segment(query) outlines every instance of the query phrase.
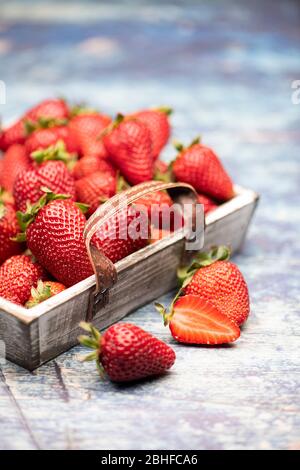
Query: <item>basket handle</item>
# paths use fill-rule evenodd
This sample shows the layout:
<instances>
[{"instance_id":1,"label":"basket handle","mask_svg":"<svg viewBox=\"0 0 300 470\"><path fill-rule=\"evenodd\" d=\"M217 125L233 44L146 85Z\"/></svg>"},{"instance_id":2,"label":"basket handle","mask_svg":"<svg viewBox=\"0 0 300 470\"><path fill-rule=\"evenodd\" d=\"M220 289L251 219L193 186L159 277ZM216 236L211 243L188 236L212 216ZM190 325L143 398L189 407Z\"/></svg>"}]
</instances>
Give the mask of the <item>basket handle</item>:
<instances>
[{"instance_id":1,"label":"basket handle","mask_svg":"<svg viewBox=\"0 0 300 470\"><path fill-rule=\"evenodd\" d=\"M134 186L117 194L101 205L97 209L87 221L83 234L88 255L94 271L96 279L96 288L91 296L89 310L87 319L90 320L95 315L96 306L104 306L108 301L108 291L115 283L117 279L117 272L114 264L105 256L103 252L99 250L91 244L91 240L94 234L112 218L129 205L140 198L145 196L152 192L175 188L184 188L190 190L196 195L195 189L187 183L167 183L156 181L149 181Z\"/></svg>"}]
</instances>

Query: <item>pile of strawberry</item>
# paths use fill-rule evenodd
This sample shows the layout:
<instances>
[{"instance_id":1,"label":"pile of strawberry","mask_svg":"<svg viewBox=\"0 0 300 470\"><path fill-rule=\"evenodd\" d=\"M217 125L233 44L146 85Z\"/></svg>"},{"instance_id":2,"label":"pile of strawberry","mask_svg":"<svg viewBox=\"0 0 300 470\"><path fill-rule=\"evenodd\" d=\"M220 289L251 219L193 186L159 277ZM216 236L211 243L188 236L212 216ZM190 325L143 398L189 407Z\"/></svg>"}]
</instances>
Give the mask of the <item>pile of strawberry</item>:
<instances>
[{"instance_id":1,"label":"pile of strawberry","mask_svg":"<svg viewBox=\"0 0 300 470\"><path fill-rule=\"evenodd\" d=\"M170 135L169 108L143 110L127 116L118 115L114 121L108 115L80 106L71 107L63 99L49 99L42 102L25 113L17 122L0 132L0 149L3 153L0 164L0 296L21 305L33 306L61 290L86 278L93 273L83 240L83 231L86 220L103 202L128 186L155 179L167 181L176 180L193 184L199 195L199 202L204 203L206 213L233 196L232 182L213 151L199 143L197 139L187 148L177 143L178 155L169 166L158 158ZM144 217L150 217L152 206L158 207L158 225L150 225L149 233L140 237L123 236L130 223L139 215L134 206L130 206L118 219L111 220L110 225L94 235L92 243L114 262L119 260L169 233L161 224L162 208L172 206L172 201L167 192L156 192L138 201L146 208ZM112 228L117 234L117 240L109 239Z\"/></svg>"},{"instance_id":2,"label":"pile of strawberry","mask_svg":"<svg viewBox=\"0 0 300 470\"><path fill-rule=\"evenodd\" d=\"M17 304L30 308L93 274L83 237L86 220L102 203L127 187L155 179L167 182L178 181L191 184L197 192L199 203L203 204L206 214L234 196L232 181L214 152L196 139L187 147L176 143L177 154L170 165L166 165L159 157L170 136L169 109L164 108L143 110L130 115L119 115L113 120L105 114L81 106L71 107L62 99L50 99L42 102L25 113L17 122L0 132L0 149L3 153L0 164L0 296ZM179 342L197 344L221 344L234 341L241 335L239 327L249 315L249 300L247 286L238 268L228 260L228 250L222 246L207 253L198 254L190 267L180 269L178 274L181 286L168 312L160 303L156 305L172 335ZM82 325L92 335L81 337L81 342L95 350L87 358L96 360L99 368L106 371L113 381L127 381L161 373L171 367L175 360L175 354L171 347L134 325L121 323L109 328L102 337L92 325ZM136 203L128 207L93 236L92 243L113 262L117 261L170 233L176 226L165 228L162 221L164 209L174 204L168 193L162 191L153 193L137 201L144 209L137 209ZM150 223L146 236L131 236L129 226L139 215L143 215ZM150 221L154 206L156 211L156 225ZM112 240L111 232L117 236Z\"/></svg>"}]
</instances>

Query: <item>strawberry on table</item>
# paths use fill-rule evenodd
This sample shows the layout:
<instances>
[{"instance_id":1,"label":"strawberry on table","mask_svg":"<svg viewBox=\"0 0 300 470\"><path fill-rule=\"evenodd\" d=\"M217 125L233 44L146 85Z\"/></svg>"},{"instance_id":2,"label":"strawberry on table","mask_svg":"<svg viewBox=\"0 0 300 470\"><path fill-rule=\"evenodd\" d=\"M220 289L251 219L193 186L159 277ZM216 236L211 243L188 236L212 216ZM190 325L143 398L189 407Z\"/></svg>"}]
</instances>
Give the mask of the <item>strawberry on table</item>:
<instances>
[{"instance_id":1,"label":"strawberry on table","mask_svg":"<svg viewBox=\"0 0 300 470\"><path fill-rule=\"evenodd\" d=\"M183 285L182 290L186 295L191 294L200 296L209 301L232 320L239 325L245 322L248 317L250 310L250 305L248 288L244 278L238 267L233 263L229 261L230 252L228 248L224 246L214 247L208 252L197 254L189 268L182 268L178 269L178 276L179 282Z\"/></svg>"},{"instance_id":2,"label":"strawberry on table","mask_svg":"<svg viewBox=\"0 0 300 470\"><path fill-rule=\"evenodd\" d=\"M92 325L82 322L80 325L83 329L91 334L91 336L80 336L79 340L83 345L95 350L83 359L85 360L95 360L97 364L100 374L106 373L110 379L115 382L125 382L136 381L151 376L157 376L164 373L173 366L176 358L175 353L172 348L163 342L137 326L129 323L119 323L109 327L103 335Z\"/></svg>"},{"instance_id":3,"label":"strawberry on table","mask_svg":"<svg viewBox=\"0 0 300 470\"><path fill-rule=\"evenodd\" d=\"M167 143L169 139L170 135L170 126L168 118L172 112L171 108L163 107L155 109L148 109L137 112L131 115L139 121L146 125L150 132L152 143L152 154L154 159L158 158L159 155L162 149Z\"/></svg>"},{"instance_id":4,"label":"strawberry on table","mask_svg":"<svg viewBox=\"0 0 300 470\"><path fill-rule=\"evenodd\" d=\"M80 179L75 182L77 198L80 202L84 203L89 205L88 215L91 215L98 207L103 202L111 197L116 194L117 186L117 180L116 176L106 172L98 171Z\"/></svg>"},{"instance_id":5,"label":"strawberry on table","mask_svg":"<svg viewBox=\"0 0 300 470\"><path fill-rule=\"evenodd\" d=\"M15 210L12 204L6 204L0 200L0 266L6 259L23 252L23 245L11 239L13 239L18 234L19 230L19 225L17 219Z\"/></svg>"},{"instance_id":6,"label":"strawberry on table","mask_svg":"<svg viewBox=\"0 0 300 470\"><path fill-rule=\"evenodd\" d=\"M7 149L1 162L0 182L0 186L7 191L12 192L15 180L18 174L23 170L27 169L31 163L25 148L23 145L17 144L13 144Z\"/></svg>"},{"instance_id":7,"label":"strawberry on table","mask_svg":"<svg viewBox=\"0 0 300 470\"><path fill-rule=\"evenodd\" d=\"M45 121L47 119L63 120L67 118L69 114L69 109L64 100L58 99L47 99L32 108L24 114L22 118L10 126L4 129L0 137L0 149L5 150L11 145L16 143L21 144L25 142L27 135L27 127L29 123L31 127L36 124L42 119Z\"/></svg>"},{"instance_id":8,"label":"strawberry on table","mask_svg":"<svg viewBox=\"0 0 300 470\"><path fill-rule=\"evenodd\" d=\"M130 184L134 185L142 182L151 180L153 176L153 165L151 135L147 127L141 122L131 118L125 118L121 115L118 115L115 121L107 130L103 137L103 142L112 162L119 168L122 174Z\"/></svg>"},{"instance_id":9,"label":"strawberry on table","mask_svg":"<svg viewBox=\"0 0 300 470\"><path fill-rule=\"evenodd\" d=\"M80 208L73 201L66 199L64 195L55 195L50 192L46 192L39 201L28 209L27 213L22 214L18 212L18 218L22 232L24 233L20 234L20 240L26 239L28 247L39 262L56 279L67 287L71 286L93 274L93 270L87 253L83 236L83 232L86 220Z\"/></svg>"},{"instance_id":10,"label":"strawberry on table","mask_svg":"<svg viewBox=\"0 0 300 470\"><path fill-rule=\"evenodd\" d=\"M32 204L36 203L43 194L43 190L41 188L45 187L57 193L61 193L69 195L72 199L76 199L75 181L64 162L68 161L69 155L65 151L60 142L55 145L41 151L34 152L31 156L37 162L30 167L20 172L15 180L13 192L17 209L24 212L28 202Z\"/></svg>"},{"instance_id":11,"label":"strawberry on table","mask_svg":"<svg viewBox=\"0 0 300 470\"><path fill-rule=\"evenodd\" d=\"M67 288L63 284L53 281L45 281L39 280L36 287L31 287L31 294L29 300L25 303L26 308L31 308L37 305L51 297L52 297L65 290Z\"/></svg>"},{"instance_id":12,"label":"strawberry on table","mask_svg":"<svg viewBox=\"0 0 300 470\"><path fill-rule=\"evenodd\" d=\"M101 132L111 123L111 117L95 112L89 112L85 113L83 112L71 119L68 125L77 144L81 155L83 156L87 155L91 156L92 155L101 158L107 158L108 156L107 152L100 137Z\"/></svg>"},{"instance_id":13,"label":"strawberry on table","mask_svg":"<svg viewBox=\"0 0 300 470\"><path fill-rule=\"evenodd\" d=\"M233 185L230 178L216 154L209 148L201 144L196 138L189 147L185 148L181 144L177 144L176 147L179 153L172 165L173 172L177 181L188 183L192 185L198 193L203 193L208 196L221 202L230 199L234 196Z\"/></svg>"},{"instance_id":14,"label":"strawberry on table","mask_svg":"<svg viewBox=\"0 0 300 470\"><path fill-rule=\"evenodd\" d=\"M24 255L15 255L5 261L0 268L0 296L17 304L24 305L30 296L31 288L36 286L39 279L45 278L45 272L39 263L34 261L30 256Z\"/></svg>"},{"instance_id":15,"label":"strawberry on table","mask_svg":"<svg viewBox=\"0 0 300 470\"><path fill-rule=\"evenodd\" d=\"M100 250L114 263L139 250L147 245L150 233L150 229L147 215L136 210L133 205L125 208L115 216L110 219L105 226L99 229L92 238L92 243L96 248Z\"/></svg>"},{"instance_id":16,"label":"strawberry on table","mask_svg":"<svg viewBox=\"0 0 300 470\"><path fill-rule=\"evenodd\" d=\"M171 314L166 314L164 310L161 311L164 315L165 324L169 326L172 335L178 342L183 343L211 345L223 344L235 341L240 335L239 327L215 306L210 302L200 296L192 295L184 295L174 303ZM157 303L157 308L161 310L161 306Z\"/></svg>"}]
</instances>

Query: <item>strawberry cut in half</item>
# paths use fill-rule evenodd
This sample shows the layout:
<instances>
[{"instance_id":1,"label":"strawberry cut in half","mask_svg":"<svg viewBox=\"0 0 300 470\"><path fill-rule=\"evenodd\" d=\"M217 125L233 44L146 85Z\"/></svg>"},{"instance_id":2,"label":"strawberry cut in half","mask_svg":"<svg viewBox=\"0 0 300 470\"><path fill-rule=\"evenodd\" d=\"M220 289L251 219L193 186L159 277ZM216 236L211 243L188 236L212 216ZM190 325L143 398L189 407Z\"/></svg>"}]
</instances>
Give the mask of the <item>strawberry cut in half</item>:
<instances>
[{"instance_id":1,"label":"strawberry cut in half","mask_svg":"<svg viewBox=\"0 0 300 470\"><path fill-rule=\"evenodd\" d=\"M237 340L240 335L240 328L210 302L198 296L192 295L187 295L180 298L174 303L171 314L167 315L165 309L160 304L156 304L156 308L164 315L165 324L168 324L172 335L178 342L191 344L214 345L229 343Z\"/></svg>"}]
</instances>

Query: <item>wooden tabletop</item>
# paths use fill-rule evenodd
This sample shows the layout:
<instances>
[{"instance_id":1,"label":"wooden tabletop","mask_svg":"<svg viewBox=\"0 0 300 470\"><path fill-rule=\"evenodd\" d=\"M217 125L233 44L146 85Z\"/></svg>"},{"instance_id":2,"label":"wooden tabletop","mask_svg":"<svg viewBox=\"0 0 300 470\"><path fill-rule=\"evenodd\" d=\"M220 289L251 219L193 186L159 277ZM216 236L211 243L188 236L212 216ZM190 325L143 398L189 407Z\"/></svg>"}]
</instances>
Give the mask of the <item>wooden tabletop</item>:
<instances>
[{"instance_id":1,"label":"wooden tabletop","mask_svg":"<svg viewBox=\"0 0 300 470\"><path fill-rule=\"evenodd\" d=\"M186 143L198 133L202 134L204 142L214 147L236 182L259 192L262 198L243 249L235 258L249 285L251 296L251 316L238 342L233 346L214 348L179 346L172 339L151 304L130 315L129 319L171 344L176 351L177 361L170 373L159 379L145 381L137 385L117 386L99 379L93 364L82 364L77 360L84 348L76 347L31 374L9 362L2 364L0 374L0 447L6 449L22 448L33 449L249 449L300 449L300 375L299 352L300 341L299 292L300 251L299 244L299 182L300 104L292 104L292 82L300 78L300 11L298 1L273 2L215 1L140 2L138 8L131 3L73 2L23 2L1 2L0 43L1 77L7 88L7 104L0 107L5 120L13 119L27 107L42 98L58 94L77 101L83 100L108 112L128 112L145 106L164 104L174 107L174 135ZM170 160L174 154L170 145L163 155ZM172 295L168 295L159 300L167 304Z\"/></svg>"}]
</instances>

